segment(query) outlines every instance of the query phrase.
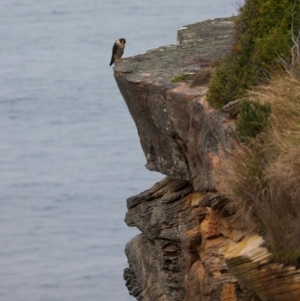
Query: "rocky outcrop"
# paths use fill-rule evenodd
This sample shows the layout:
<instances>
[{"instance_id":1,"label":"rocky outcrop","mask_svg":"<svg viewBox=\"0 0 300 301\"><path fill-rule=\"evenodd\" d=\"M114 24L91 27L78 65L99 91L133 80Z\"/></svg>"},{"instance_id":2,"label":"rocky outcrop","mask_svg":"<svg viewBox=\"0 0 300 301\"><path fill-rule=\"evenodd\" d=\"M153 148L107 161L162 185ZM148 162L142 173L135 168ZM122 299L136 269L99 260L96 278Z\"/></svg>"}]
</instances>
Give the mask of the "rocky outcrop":
<instances>
[{"instance_id":1,"label":"rocky outcrop","mask_svg":"<svg viewBox=\"0 0 300 301\"><path fill-rule=\"evenodd\" d=\"M229 50L233 23L232 19L216 19L180 28L178 35L178 40L181 44L161 47L122 61L115 66L114 71L115 78L138 130L140 140L147 162L146 168L154 171L158 171L175 179L187 180L191 182L195 190L217 190L220 184L219 177L220 160L226 157L226 150L230 151L232 142L230 135L234 126L233 121L229 114L211 109L203 98L207 91L207 85L200 85L190 88L193 76L203 71L215 61L223 57Z\"/></svg>"},{"instance_id":2,"label":"rocky outcrop","mask_svg":"<svg viewBox=\"0 0 300 301\"><path fill-rule=\"evenodd\" d=\"M184 281L185 273L185 261L183 257L183 252L181 247L180 238L183 232L196 225L191 208L185 198L194 190L189 182L180 180L173 180L168 177L153 186L150 190L146 191L135 197L128 199L128 210L125 221L130 226L135 226L143 232L128 243L125 250L129 264L129 268L125 270L124 274L129 292L135 296L138 300L183 300L185 295Z\"/></svg>"},{"instance_id":3,"label":"rocky outcrop","mask_svg":"<svg viewBox=\"0 0 300 301\"><path fill-rule=\"evenodd\" d=\"M264 239L256 234L248 237L239 243L231 247L226 254L225 259L230 269L231 273L237 277L241 286L245 289L250 290L262 300L285 301L295 301L300 300L300 270L293 266L284 266L283 264L273 263L272 260L272 255L264 245L265 243Z\"/></svg>"},{"instance_id":4,"label":"rocky outcrop","mask_svg":"<svg viewBox=\"0 0 300 301\"><path fill-rule=\"evenodd\" d=\"M238 223L230 220L235 211L227 206L227 199L216 193L208 193L194 192L192 185L188 181L172 179L167 177L150 189L128 200L128 210L125 220L128 226L135 226L141 230L142 234L138 235L128 243L125 250L130 267L124 270L124 278L130 294L140 300L180 301L211 300L252 300L242 292L236 279L230 272L225 261L225 255L227 251L244 237L244 231Z\"/></svg>"},{"instance_id":5,"label":"rocky outcrop","mask_svg":"<svg viewBox=\"0 0 300 301\"><path fill-rule=\"evenodd\" d=\"M231 136L234 126L234 117L238 111L226 108L222 111L212 109L206 101L207 83L215 61L220 59L229 51L233 24L232 18L210 20L180 28L178 32L178 45L165 46L134 57L125 59L115 65L114 72L116 81L138 130L140 140L147 162L146 167L166 175L164 179L148 190L127 200L128 211L125 220L128 226L136 227L142 232L127 244L125 249L129 266L123 273L129 293L140 301L254 301L258 295L265 300L289 300L287 299L275 299L262 289L262 285L258 279L263 279L265 285L272 280L265 274L261 274L255 256L245 257L241 247L249 238L242 226L234 216L235 208L231 207L226 196L222 195L221 167L234 146ZM280 272L274 282L279 287ZM296 272L288 269L287 274Z\"/></svg>"}]
</instances>

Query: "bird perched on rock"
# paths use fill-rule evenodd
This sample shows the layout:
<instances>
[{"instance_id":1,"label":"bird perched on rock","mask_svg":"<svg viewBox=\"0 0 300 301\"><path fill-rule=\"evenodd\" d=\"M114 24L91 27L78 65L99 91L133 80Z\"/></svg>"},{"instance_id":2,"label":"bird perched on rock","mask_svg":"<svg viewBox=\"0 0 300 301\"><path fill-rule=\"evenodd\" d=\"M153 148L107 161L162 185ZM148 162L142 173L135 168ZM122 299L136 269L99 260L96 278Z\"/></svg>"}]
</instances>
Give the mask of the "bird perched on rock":
<instances>
[{"instance_id":1,"label":"bird perched on rock","mask_svg":"<svg viewBox=\"0 0 300 301\"><path fill-rule=\"evenodd\" d=\"M123 55L126 41L124 38L119 38L121 39L116 40L113 46L112 51L112 56L110 64L110 67L114 62L116 60L117 60L121 59L122 55Z\"/></svg>"}]
</instances>

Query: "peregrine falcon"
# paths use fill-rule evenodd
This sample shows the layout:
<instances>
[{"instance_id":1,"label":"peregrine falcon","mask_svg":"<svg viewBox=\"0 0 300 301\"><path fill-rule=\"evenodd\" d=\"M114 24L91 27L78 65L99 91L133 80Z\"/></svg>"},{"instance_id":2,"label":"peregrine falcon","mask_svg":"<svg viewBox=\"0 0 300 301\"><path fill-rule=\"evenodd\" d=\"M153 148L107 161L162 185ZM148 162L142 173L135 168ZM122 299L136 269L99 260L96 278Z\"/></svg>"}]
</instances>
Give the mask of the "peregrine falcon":
<instances>
[{"instance_id":1,"label":"peregrine falcon","mask_svg":"<svg viewBox=\"0 0 300 301\"><path fill-rule=\"evenodd\" d=\"M112 51L112 56L110 64L110 67L114 62L116 60L117 60L121 59L122 55L123 55L126 41L124 38L119 38L121 39L116 40L113 46Z\"/></svg>"}]
</instances>

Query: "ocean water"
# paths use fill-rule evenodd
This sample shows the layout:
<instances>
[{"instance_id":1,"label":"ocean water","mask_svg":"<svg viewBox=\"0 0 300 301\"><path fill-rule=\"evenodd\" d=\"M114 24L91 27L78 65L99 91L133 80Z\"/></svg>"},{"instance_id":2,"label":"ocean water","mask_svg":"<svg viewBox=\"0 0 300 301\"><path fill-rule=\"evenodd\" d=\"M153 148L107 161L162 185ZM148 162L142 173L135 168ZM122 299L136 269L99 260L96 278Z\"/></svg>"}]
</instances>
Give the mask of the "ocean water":
<instances>
[{"instance_id":1,"label":"ocean water","mask_svg":"<svg viewBox=\"0 0 300 301\"><path fill-rule=\"evenodd\" d=\"M126 210L126 198L149 188L164 176L144 169L146 162L141 149L136 129L114 80L112 70L109 66L112 45L117 38L125 37L127 41L124 57L142 53L149 49L164 45L176 43L176 34L178 27L211 18L231 16L236 13L235 1L229 0L146 1L58 0L1 0L0 5L0 263L0 301L89 301L100 300L127 301L134 300L128 293L123 280L123 270L127 265L124 250L125 244L137 233L136 229L127 228L123 221Z\"/></svg>"}]
</instances>

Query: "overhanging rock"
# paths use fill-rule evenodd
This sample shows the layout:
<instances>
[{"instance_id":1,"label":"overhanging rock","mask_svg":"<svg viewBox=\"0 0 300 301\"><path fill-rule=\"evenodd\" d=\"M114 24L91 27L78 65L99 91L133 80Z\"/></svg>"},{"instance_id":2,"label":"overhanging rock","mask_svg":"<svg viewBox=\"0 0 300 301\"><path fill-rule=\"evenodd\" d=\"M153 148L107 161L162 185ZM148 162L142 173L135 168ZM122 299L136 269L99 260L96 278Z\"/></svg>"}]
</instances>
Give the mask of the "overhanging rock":
<instances>
[{"instance_id":1,"label":"overhanging rock","mask_svg":"<svg viewBox=\"0 0 300 301\"><path fill-rule=\"evenodd\" d=\"M178 45L170 45L151 50L144 54L125 59L115 64L114 73L116 81L136 125L142 146L147 162L146 166L149 170L158 171L175 179L191 181L195 190L217 190L220 184L219 177L221 160L225 159L232 146L230 135L234 127L234 123L228 114L212 109L207 103L204 97L207 91L207 84L191 84L195 75L208 69L212 63L221 58L229 51L233 22L231 18L225 19L216 19L182 27L178 32Z\"/></svg>"}]
</instances>

